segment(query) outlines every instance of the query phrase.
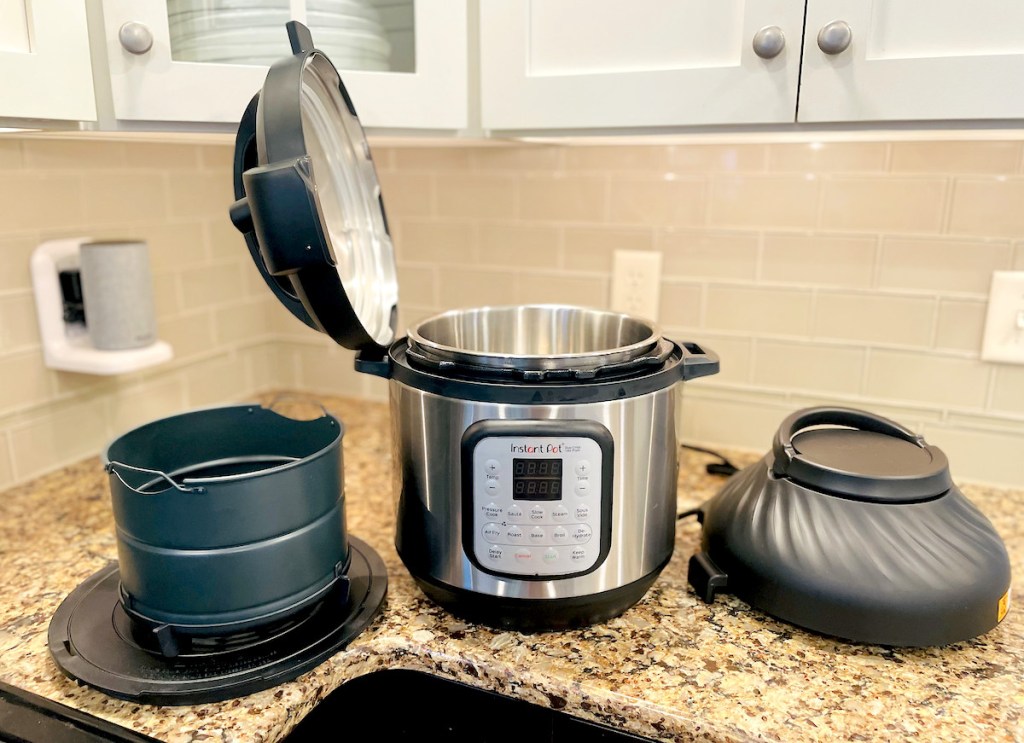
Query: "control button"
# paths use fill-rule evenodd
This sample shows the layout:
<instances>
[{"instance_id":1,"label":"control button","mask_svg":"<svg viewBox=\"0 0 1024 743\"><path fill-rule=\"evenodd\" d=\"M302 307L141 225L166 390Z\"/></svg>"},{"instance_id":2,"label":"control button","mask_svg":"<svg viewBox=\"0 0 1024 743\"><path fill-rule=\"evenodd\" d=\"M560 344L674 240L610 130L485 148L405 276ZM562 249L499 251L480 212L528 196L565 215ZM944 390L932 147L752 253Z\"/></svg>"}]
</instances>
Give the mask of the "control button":
<instances>
[{"instance_id":1,"label":"control button","mask_svg":"<svg viewBox=\"0 0 1024 743\"><path fill-rule=\"evenodd\" d=\"M506 512L508 519L514 522L521 521L524 517L524 511L518 504L514 504L508 508Z\"/></svg>"},{"instance_id":2,"label":"control button","mask_svg":"<svg viewBox=\"0 0 1024 743\"><path fill-rule=\"evenodd\" d=\"M565 527L559 526L552 530L552 539L558 543L565 543L569 538L569 532Z\"/></svg>"},{"instance_id":3,"label":"control button","mask_svg":"<svg viewBox=\"0 0 1024 743\"><path fill-rule=\"evenodd\" d=\"M524 538L524 533L522 527L515 525L507 527L506 535L509 542L516 543L521 543Z\"/></svg>"},{"instance_id":4,"label":"control button","mask_svg":"<svg viewBox=\"0 0 1024 743\"><path fill-rule=\"evenodd\" d=\"M539 544L545 541L546 537L546 534L544 529L540 527L534 527L529 533L529 541L532 543Z\"/></svg>"},{"instance_id":5,"label":"control button","mask_svg":"<svg viewBox=\"0 0 1024 743\"><path fill-rule=\"evenodd\" d=\"M500 518L503 512L502 506L492 502L482 507L482 510L489 520L496 520ZM577 515L580 509L577 507Z\"/></svg>"},{"instance_id":6,"label":"control button","mask_svg":"<svg viewBox=\"0 0 1024 743\"><path fill-rule=\"evenodd\" d=\"M542 521L545 517L546 513L544 508L540 506L533 506L530 511L529 517L531 521Z\"/></svg>"},{"instance_id":7,"label":"control button","mask_svg":"<svg viewBox=\"0 0 1024 743\"><path fill-rule=\"evenodd\" d=\"M498 474L501 468L500 464L497 460L493 459L488 459L485 464L485 470L486 474L492 476Z\"/></svg>"},{"instance_id":8,"label":"control button","mask_svg":"<svg viewBox=\"0 0 1024 743\"><path fill-rule=\"evenodd\" d=\"M574 511L576 520L581 521L587 520L590 514L590 509L588 505L584 504L580 504L575 507L575 511Z\"/></svg>"},{"instance_id":9,"label":"control button","mask_svg":"<svg viewBox=\"0 0 1024 743\"><path fill-rule=\"evenodd\" d=\"M488 477L485 483L485 489L487 493L493 495L499 492L500 487L498 479Z\"/></svg>"},{"instance_id":10,"label":"control button","mask_svg":"<svg viewBox=\"0 0 1024 743\"><path fill-rule=\"evenodd\" d=\"M532 558L532 553L530 549L524 548L518 548L515 552L515 557L517 561L522 562L529 562Z\"/></svg>"},{"instance_id":11,"label":"control button","mask_svg":"<svg viewBox=\"0 0 1024 743\"><path fill-rule=\"evenodd\" d=\"M553 507L551 514L554 520L559 521L565 521L569 516L569 510L563 505L560 504Z\"/></svg>"},{"instance_id":12,"label":"control button","mask_svg":"<svg viewBox=\"0 0 1024 743\"><path fill-rule=\"evenodd\" d=\"M482 533L487 542L496 543L500 541L502 534L502 530L500 525L496 523L488 523L482 528Z\"/></svg>"},{"instance_id":13,"label":"control button","mask_svg":"<svg viewBox=\"0 0 1024 743\"><path fill-rule=\"evenodd\" d=\"M549 547L543 554L542 558L545 563L553 563L558 559L559 555L558 551L553 548Z\"/></svg>"},{"instance_id":14,"label":"control button","mask_svg":"<svg viewBox=\"0 0 1024 743\"><path fill-rule=\"evenodd\" d=\"M582 562L586 557L586 550L581 547L574 547L571 552L570 555L572 562L577 563Z\"/></svg>"},{"instance_id":15,"label":"control button","mask_svg":"<svg viewBox=\"0 0 1024 743\"><path fill-rule=\"evenodd\" d=\"M497 562L501 560L504 553L502 547L494 545L489 547L487 554L489 560Z\"/></svg>"},{"instance_id":16,"label":"control button","mask_svg":"<svg viewBox=\"0 0 1024 743\"><path fill-rule=\"evenodd\" d=\"M591 463L587 460L578 460L575 466L575 473L579 476L583 477L591 474Z\"/></svg>"},{"instance_id":17,"label":"control button","mask_svg":"<svg viewBox=\"0 0 1024 743\"><path fill-rule=\"evenodd\" d=\"M576 494L580 496L584 496L588 494L591 488L589 480L585 479L581 479L576 482L575 490Z\"/></svg>"},{"instance_id":18,"label":"control button","mask_svg":"<svg viewBox=\"0 0 1024 743\"><path fill-rule=\"evenodd\" d=\"M585 543L592 537L592 531L591 527L585 524L578 524L572 529L571 536L573 541L579 543Z\"/></svg>"}]
</instances>

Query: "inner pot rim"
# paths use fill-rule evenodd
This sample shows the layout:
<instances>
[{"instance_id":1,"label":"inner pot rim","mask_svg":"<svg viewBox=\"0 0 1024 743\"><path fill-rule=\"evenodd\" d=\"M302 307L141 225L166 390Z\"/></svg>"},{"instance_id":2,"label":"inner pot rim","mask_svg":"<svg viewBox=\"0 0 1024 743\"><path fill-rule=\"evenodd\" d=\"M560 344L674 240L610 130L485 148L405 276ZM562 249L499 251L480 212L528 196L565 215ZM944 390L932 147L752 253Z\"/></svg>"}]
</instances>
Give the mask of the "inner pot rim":
<instances>
[{"instance_id":1,"label":"inner pot rim","mask_svg":"<svg viewBox=\"0 0 1024 743\"><path fill-rule=\"evenodd\" d=\"M425 319L407 330L408 344L421 353L442 361L460 361L489 367L506 368L512 365L519 369L596 368L607 364L632 360L651 350L663 336L659 327L653 322L624 313L572 305L552 304L525 304L452 309ZM593 327L600 322L609 324L609 328L618 327L621 335L624 327L640 339L616 346L605 346L584 351L554 351L546 353L524 353L506 349L479 348L480 344L453 345L448 339L436 340L429 337L438 330L449 329L457 323L472 322L508 323L512 319L521 320L532 313L538 327L549 327L559 313L566 316L561 320L579 319ZM432 325L449 327L435 329Z\"/></svg>"}]
</instances>

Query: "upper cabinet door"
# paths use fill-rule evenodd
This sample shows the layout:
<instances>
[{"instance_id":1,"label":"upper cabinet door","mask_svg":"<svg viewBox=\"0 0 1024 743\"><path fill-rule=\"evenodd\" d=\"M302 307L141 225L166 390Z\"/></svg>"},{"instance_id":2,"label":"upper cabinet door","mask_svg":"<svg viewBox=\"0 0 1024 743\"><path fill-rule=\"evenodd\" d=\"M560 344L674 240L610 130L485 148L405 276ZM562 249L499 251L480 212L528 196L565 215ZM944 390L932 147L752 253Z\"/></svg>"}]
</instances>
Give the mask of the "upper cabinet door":
<instances>
[{"instance_id":1,"label":"upper cabinet door","mask_svg":"<svg viewBox=\"0 0 1024 743\"><path fill-rule=\"evenodd\" d=\"M96 112L85 5L82 0L3 0L0 4L0 117L88 121L96 120Z\"/></svg>"},{"instance_id":2,"label":"upper cabinet door","mask_svg":"<svg viewBox=\"0 0 1024 743\"><path fill-rule=\"evenodd\" d=\"M480 6L482 105L482 125L497 130L641 127L789 122L794 121L804 5L801 0L509 0L485 0Z\"/></svg>"},{"instance_id":3,"label":"upper cabinet door","mask_svg":"<svg viewBox=\"0 0 1024 743\"><path fill-rule=\"evenodd\" d=\"M877 0L808 0L798 120L804 122L954 119L1003 119L1024 117L1024 3L1019 0L900 0L894 3Z\"/></svg>"},{"instance_id":4,"label":"upper cabinet door","mask_svg":"<svg viewBox=\"0 0 1024 743\"><path fill-rule=\"evenodd\" d=\"M237 123L251 97L261 88L270 63L290 53L284 26L288 19L302 20L311 28L314 41L339 69L364 126L388 128L457 129L467 126L467 12L465 0L313 0L265 0L258 3L236 0L103 0L103 18L115 118L126 121Z\"/></svg>"}]
</instances>

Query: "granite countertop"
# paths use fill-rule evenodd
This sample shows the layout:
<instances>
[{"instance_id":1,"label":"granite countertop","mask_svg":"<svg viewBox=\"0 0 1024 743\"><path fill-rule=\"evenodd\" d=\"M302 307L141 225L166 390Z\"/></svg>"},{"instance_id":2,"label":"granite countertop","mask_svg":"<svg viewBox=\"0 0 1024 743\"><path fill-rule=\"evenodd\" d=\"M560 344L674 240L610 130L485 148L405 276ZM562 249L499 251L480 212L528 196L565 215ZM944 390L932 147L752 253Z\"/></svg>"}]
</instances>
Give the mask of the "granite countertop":
<instances>
[{"instance_id":1,"label":"granite countertop","mask_svg":"<svg viewBox=\"0 0 1024 743\"><path fill-rule=\"evenodd\" d=\"M107 480L96 458L7 491L0 498L0 680L155 737L171 741L268 741L282 738L316 703L346 680L386 667L419 670L557 709L641 735L664 740L887 740L918 736L926 740L1024 740L1024 613L1017 609L985 637L939 649L899 650L843 643L779 623L729 595L705 606L686 585L686 562L699 543L699 526L692 520L679 523L675 557L641 603L610 622L575 631L527 635L468 624L433 605L418 590L394 552L388 410L382 404L325 397L327 407L346 422L345 469L349 531L375 547L387 565L391 581L386 609L370 628L341 653L292 682L236 700L189 707L154 707L119 701L62 677L45 649L47 623L61 601L75 586L116 557ZM1008 545L1015 575L1024 575L1024 492L965 486L964 491L994 523ZM678 507L692 508L720 487L723 480L703 474L707 456L686 452L681 470ZM737 455L737 463L750 463L756 457Z\"/></svg>"}]
</instances>

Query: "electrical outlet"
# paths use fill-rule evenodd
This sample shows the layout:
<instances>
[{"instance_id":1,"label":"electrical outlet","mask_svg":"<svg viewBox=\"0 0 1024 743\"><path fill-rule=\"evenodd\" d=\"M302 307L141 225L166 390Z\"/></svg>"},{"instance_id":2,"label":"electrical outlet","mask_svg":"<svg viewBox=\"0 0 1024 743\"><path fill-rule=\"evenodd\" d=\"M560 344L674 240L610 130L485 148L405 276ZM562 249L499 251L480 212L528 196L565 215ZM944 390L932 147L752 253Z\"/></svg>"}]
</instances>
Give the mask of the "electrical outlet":
<instances>
[{"instance_id":1,"label":"electrical outlet","mask_svg":"<svg viewBox=\"0 0 1024 743\"><path fill-rule=\"evenodd\" d=\"M982 360L1009 363L1024 364L1024 271L998 271L993 273L981 355Z\"/></svg>"},{"instance_id":2,"label":"electrical outlet","mask_svg":"<svg viewBox=\"0 0 1024 743\"><path fill-rule=\"evenodd\" d=\"M657 322L659 309L662 253L652 251L635 251L615 250L614 255L610 305L612 310Z\"/></svg>"}]
</instances>

